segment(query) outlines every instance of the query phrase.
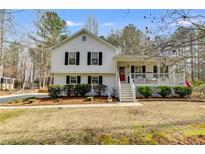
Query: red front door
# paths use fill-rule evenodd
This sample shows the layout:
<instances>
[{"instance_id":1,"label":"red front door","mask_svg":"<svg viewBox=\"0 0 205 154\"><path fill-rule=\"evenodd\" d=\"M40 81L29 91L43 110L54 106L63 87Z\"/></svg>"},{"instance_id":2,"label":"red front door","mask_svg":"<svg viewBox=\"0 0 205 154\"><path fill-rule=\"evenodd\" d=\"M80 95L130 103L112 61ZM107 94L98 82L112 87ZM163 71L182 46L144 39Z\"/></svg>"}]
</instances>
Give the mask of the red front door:
<instances>
[{"instance_id":1,"label":"red front door","mask_svg":"<svg viewBox=\"0 0 205 154\"><path fill-rule=\"evenodd\" d=\"M125 81L125 67L119 67L119 71L120 81Z\"/></svg>"}]
</instances>

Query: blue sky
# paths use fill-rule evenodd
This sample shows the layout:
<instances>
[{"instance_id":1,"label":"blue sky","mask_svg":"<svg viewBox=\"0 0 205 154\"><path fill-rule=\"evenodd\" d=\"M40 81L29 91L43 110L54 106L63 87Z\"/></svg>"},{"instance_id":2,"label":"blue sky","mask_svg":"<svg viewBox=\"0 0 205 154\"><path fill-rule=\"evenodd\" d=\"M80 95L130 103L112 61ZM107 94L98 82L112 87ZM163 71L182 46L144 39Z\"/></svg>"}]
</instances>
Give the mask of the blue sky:
<instances>
[{"instance_id":1,"label":"blue sky","mask_svg":"<svg viewBox=\"0 0 205 154\"><path fill-rule=\"evenodd\" d=\"M149 26L153 27L156 25L151 25L150 21L146 19L144 19L144 15L149 16L151 12L152 16L159 16L166 10L129 10L128 14L128 10L117 10L113 9L115 10L53 10L58 13L60 17L66 21L67 21L69 30L72 33L82 28L88 16L91 15L95 16L99 23L99 35L105 35L105 36L113 29L122 29L122 28L130 23L135 24L140 30L144 30L145 26ZM35 11L33 10L24 10L14 15L16 16L15 17L15 21L17 25L17 29L19 29L23 31L24 32L31 31L33 26L33 21L35 18Z\"/></svg>"}]
</instances>

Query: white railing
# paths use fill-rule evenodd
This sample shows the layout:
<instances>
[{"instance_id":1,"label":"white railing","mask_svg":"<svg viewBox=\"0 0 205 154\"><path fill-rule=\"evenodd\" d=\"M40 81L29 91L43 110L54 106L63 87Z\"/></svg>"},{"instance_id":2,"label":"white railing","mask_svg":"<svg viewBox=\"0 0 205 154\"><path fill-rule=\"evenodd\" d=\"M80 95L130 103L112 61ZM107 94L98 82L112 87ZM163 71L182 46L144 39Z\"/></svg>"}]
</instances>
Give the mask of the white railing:
<instances>
[{"instance_id":1,"label":"white railing","mask_svg":"<svg viewBox=\"0 0 205 154\"><path fill-rule=\"evenodd\" d=\"M136 99L136 90L135 85L132 78L131 77L131 73L129 77L130 80L131 90L133 94L134 100Z\"/></svg>"},{"instance_id":2,"label":"white railing","mask_svg":"<svg viewBox=\"0 0 205 154\"><path fill-rule=\"evenodd\" d=\"M120 95L121 84L119 74L119 72L117 72L117 79L118 91L118 95L120 101L121 99L121 93Z\"/></svg>"},{"instance_id":3,"label":"white railing","mask_svg":"<svg viewBox=\"0 0 205 154\"><path fill-rule=\"evenodd\" d=\"M131 73L131 78L135 84L183 84L184 82L184 77L183 72L181 73L182 72L178 73L176 73L172 72L174 73Z\"/></svg>"}]
</instances>

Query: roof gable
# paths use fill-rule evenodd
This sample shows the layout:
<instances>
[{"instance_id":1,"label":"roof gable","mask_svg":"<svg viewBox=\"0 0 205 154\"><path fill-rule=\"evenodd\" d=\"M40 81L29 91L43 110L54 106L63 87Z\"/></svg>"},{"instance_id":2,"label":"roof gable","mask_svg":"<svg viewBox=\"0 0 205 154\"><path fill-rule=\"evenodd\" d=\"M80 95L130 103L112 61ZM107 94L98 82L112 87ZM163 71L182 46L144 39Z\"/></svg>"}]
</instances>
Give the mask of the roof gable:
<instances>
[{"instance_id":1,"label":"roof gable","mask_svg":"<svg viewBox=\"0 0 205 154\"><path fill-rule=\"evenodd\" d=\"M53 49L54 49L69 41L79 35L85 33L99 41L107 45L107 46L111 46L109 47L116 49L114 50L118 50L117 47L114 46L108 42L102 39L96 35L92 33L84 28L72 34L67 38L63 40L50 48Z\"/></svg>"}]
</instances>

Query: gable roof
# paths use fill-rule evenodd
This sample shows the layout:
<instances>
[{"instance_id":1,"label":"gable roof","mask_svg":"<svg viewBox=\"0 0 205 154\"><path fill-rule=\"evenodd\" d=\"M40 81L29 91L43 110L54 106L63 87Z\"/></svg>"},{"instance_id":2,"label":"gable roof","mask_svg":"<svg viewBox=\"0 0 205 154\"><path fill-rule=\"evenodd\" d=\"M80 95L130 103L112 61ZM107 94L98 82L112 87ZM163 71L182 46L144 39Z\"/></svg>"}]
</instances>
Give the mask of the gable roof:
<instances>
[{"instance_id":1,"label":"gable roof","mask_svg":"<svg viewBox=\"0 0 205 154\"><path fill-rule=\"evenodd\" d=\"M54 49L63 44L69 41L69 40L82 33L85 33L91 36L105 44L111 47L111 48L115 48L113 49L117 50L119 49L108 42L99 37L93 33L89 31L84 28L72 34L67 38L63 40L60 42L59 42L50 48L53 49Z\"/></svg>"}]
</instances>

